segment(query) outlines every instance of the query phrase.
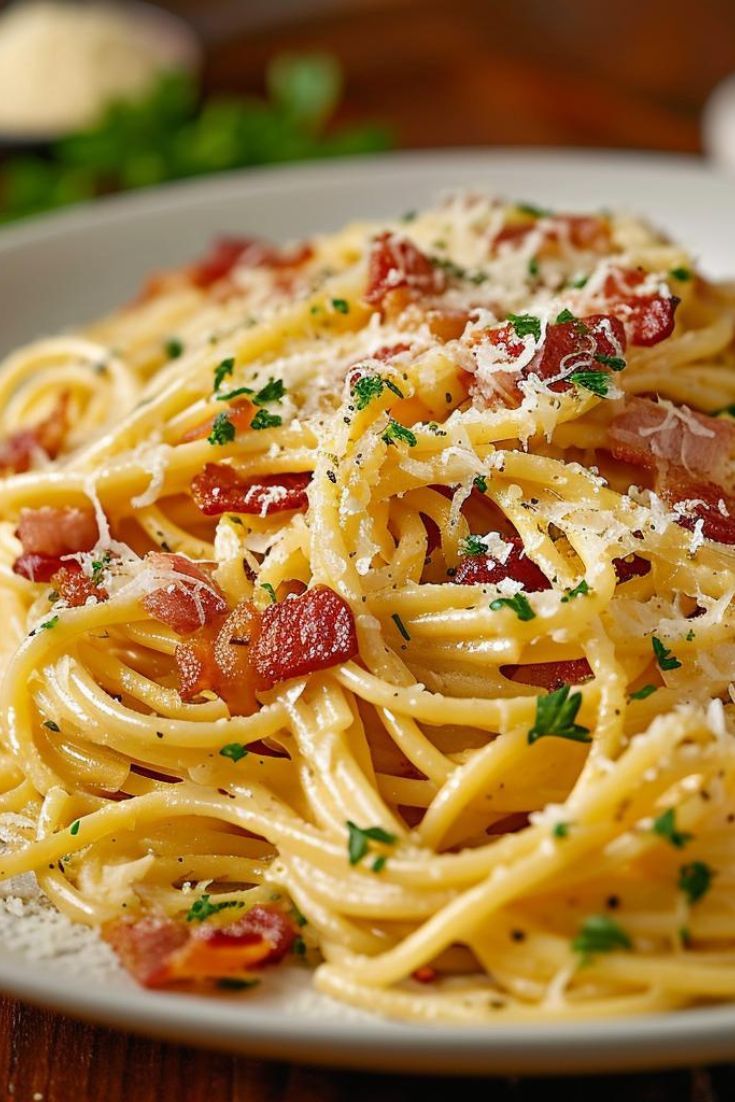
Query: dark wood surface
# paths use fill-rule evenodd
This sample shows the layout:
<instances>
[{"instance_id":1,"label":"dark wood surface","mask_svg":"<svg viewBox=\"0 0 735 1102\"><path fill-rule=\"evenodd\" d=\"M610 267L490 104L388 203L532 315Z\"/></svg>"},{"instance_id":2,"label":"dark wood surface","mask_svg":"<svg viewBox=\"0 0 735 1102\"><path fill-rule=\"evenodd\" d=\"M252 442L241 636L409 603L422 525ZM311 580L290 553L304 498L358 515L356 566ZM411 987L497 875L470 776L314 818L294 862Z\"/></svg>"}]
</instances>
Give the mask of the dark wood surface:
<instances>
[{"instance_id":1,"label":"dark wood surface","mask_svg":"<svg viewBox=\"0 0 735 1102\"><path fill-rule=\"evenodd\" d=\"M346 97L341 119L388 121L400 147L491 144L628 147L698 152L699 118L705 99L718 80L735 68L735 4L730 0L698 0L695 7L681 0L616 0L616 4L569 0L516 0L499 4L490 0L358 0L332 4L332 13L294 15L297 4L274 0L248 8L248 0L162 0L163 5L186 13L208 40L207 84L210 88L236 92L259 91L266 59L281 50L330 49L341 59L346 75ZM436 1080L328 1072L243 1059L155 1042L87 1025L9 1000L0 1000L0 1102L298 1102L424 1102ZM573 1080L472 1080L460 1086L438 1085L441 1092L461 1089L464 1102L548 1102L549 1096L577 1102L734 1102L735 1068L717 1068L624 1077L606 1076ZM257 8L257 28L245 26ZM290 23L278 18L291 8Z\"/></svg>"}]
</instances>

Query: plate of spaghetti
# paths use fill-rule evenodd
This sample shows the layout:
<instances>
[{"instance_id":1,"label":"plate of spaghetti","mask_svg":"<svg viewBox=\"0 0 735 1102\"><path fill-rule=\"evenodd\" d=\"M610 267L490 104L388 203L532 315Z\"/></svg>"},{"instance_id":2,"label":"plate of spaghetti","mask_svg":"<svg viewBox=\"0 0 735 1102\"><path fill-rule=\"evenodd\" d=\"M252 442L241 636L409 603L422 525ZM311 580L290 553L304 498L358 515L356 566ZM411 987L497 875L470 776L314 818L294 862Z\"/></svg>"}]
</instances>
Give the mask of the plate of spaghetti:
<instances>
[{"instance_id":1,"label":"plate of spaghetti","mask_svg":"<svg viewBox=\"0 0 735 1102\"><path fill-rule=\"evenodd\" d=\"M271 1056L453 1072L609 1068L722 1057L731 1052L735 988L735 290L723 277L731 187L686 162L503 155L409 157L241 176L107 204L10 232L2 242L5 334L27 338L0 366L0 581L3 609L0 778L0 985L7 991L110 1022Z\"/></svg>"}]
</instances>

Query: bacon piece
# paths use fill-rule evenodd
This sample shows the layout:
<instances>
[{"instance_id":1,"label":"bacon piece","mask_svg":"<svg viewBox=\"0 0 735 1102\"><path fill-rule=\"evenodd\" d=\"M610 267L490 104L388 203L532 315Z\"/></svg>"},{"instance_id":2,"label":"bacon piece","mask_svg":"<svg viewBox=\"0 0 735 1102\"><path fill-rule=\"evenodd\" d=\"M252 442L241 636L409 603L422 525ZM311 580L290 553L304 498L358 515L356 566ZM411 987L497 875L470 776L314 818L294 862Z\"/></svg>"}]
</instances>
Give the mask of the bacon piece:
<instances>
[{"instance_id":1,"label":"bacon piece","mask_svg":"<svg viewBox=\"0 0 735 1102\"><path fill-rule=\"evenodd\" d=\"M358 655L358 646L354 620L350 607L338 594L328 587L320 585L307 590L302 596L271 605L263 611L261 632L250 648L250 657L262 687L270 687L281 681L318 671L346 661Z\"/></svg>"},{"instance_id":2,"label":"bacon piece","mask_svg":"<svg viewBox=\"0 0 735 1102\"><path fill-rule=\"evenodd\" d=\"M550 692L555 691L565 684L576 685L588 680L592 677L593 673L586 658L570 660L522 665L509 665L500 667L502 674L517 683L540 687Z\"/></svg>"},{"instance_id":3,"label":"bacon piece","mask_svg":"<svg viewBox=\"0 0 735 1102\"><path fill-rule=\"evenodd\" d=\"M109 594L103 587L96 585L92 579L83 573L79 564L74 560L67 561L54 573L50 579L51 584L68 607L79 607L85 605L91 597L100 602L108 599Z\"/></svg>"},{"instance_id":4,"label":"bacon piece","mask_svg":"<svg viewBox=\"0 0 735 1102\"><path fill-rule=\"evenodd\" d=\"M446 287L446 277L443 271L435 266L408 238L393 233L385 232L376 237L372 244L368 264L368 278L365 299L371 305L382 307L389 292L405 288L415 297L440 294Z\"/></svg>"},{"instance_id":5,"label":"bacon piece","mask_svg":"<svg viewBox=\"0 0 735 1102\"><path fill-rule=\"evenodd\" d=\"M191 639L178 645L174 654L179 676L179 693L183 700L190 701L206 690L215 692L226 702L232 714L252 714L257 706L255 694L255 674L250 657L250 650L261 629L261 615L250 601L243 601L223 621L219 618L204 627Z\"/></svg>"},{"instance_id":6,"label":"bacon piece","mask_svg":"<svg viewBox=\"0 0 735 1102\"><path fill-rule=\"evenodd\" d=\"M487 584L498 584L507 578L520 583L525 591L531 593L551 589L550 583L537 565L526 556L522 540L517 535L503 538L513 545L504 563L500 563L490 555L466 556L461 559L453 580L457 584L464 585Z\"/></svg>"},{"instance_id":7,"label":"bacon piece","mask_svg":"<svg viewBox=\"0 0 735 1102\"><path fill-rule=\"evenodd\" d=\"M617 318L609 315L589 315L577 321L563 322L547 326L544 343L528 367L526 373L538 375L542 379L552 379L562 373L567 375L580 370L606 370L605 365L596 360L596 356L619 357L625 352L626 338L623 326ZM556 391L567 389L571 384L564 379L550 383L550 389Z\"/></svg>"},{"instance_id":8,"label":"bacon piece","mask_svg":"<svg viewBox=\"0 0 735 1102\"><path fill-rule=\"evenodd\" d=\"M240 266L252 268L259 267L278 269L297 268L313 256L313 248L307 243L302 243L287 252L272 244L256 238L238 237L223 237L216 240L205 257L190 267L188 273L190 281L197 286L206 289L223 279L229 278L233 270Z\"/></svg>"},{"instance_id":9,"label":"bacon piece","mask_svg":"<svg viewBox=\"0 0 735 1102\"><path fill-rule=\"evenodd\" d=\"M151 552L146 557L145 562L165 575L171 574L170 581L166 580L163 585L143 597L142 605L151 617L170 627L179 634L192 633L228 611L226 600L202 563L195 563L179 555Z\"/></svg>"},{"instance_id":10,"label":"bacon piece","mask_svg":"<svg viewBox=\"0 0 735 1102\"><path fill-rule=\"evenodd\" d=\"M567 241L577 250L584 251L602 252L609 249L611 237L609 223L599 216L587 215L569 215L562 214L545 217L542 221L530 218L524 221L515 221L507 224L494 236L493 243L494 250L504 243L520 244L537 227L541 232L543 240L538 250L540 256L558 253L560 244Z\"/></svg>"},{"instance_id":11,"label":"bacon piece","mask_svg":"<svg viewBox=\"0 0 735 1102\"><path fill-rule=\"evenodd\" d=\"M12 568L13 572L33 582L46 583L50 581L52 576L62 567L63 563L59 556L47 555L36 553L23 553L14 562Z\"/></svg>"},{"instance_id":12,"label":"bacon piece","mask_svg":"<svg viewBox=\"0 0 735 1102\"><path fill-rule=\"evenodd\" d=\"M693 480L680 468L670 467L657 477L656 488L661 497L678 512L677 523L689 530L694 530L700 520L702 534L707 538L724 544L735 545L735 497L726 494L720 486L708 481Z\"/></svg>"},{"instance_id":13,"label":"bacon piece","mask_svg":"<svg viewBox=\"0 0 735 1102\"><path fill-rule=\"evenodd\" d=\"M727 483L735 454L735 421L728 418L715 418L699 413L684 406L678 407L668 402L657 402L643 398L629 398L622 412L609 425L610 450L614 458L651 470L663 470L668 464L715 483Z\"/></svg>"},{"instance_id":14,"label":"bacon piece","mask_svg":"<svg viewBox=\"0 0 735 1102\"><path fill-rule=\"evenodd\" d=\"M221 412L226 413L228 419L234 427L237 436L249 428L256 411L254 406L246 397L230 402ZM180 442L185 443L208 437L212 431L215 420L219 414L196 424L182 435Z\"/></svg>"},{"instance_id":15,"label":"bacon piece","mask_svg":"<svg viewBox=\"0 0 735 1102\"><path fill-rule=\"evenodd\" d=\"M428 965L424 965L415 970L412 974L412 978L416 981L423 984L429 984L436 981L438 974L435 968Z\"/></svg>"},{"instance_id":16,"label":"bacon piece","mask_svg":"<svg viewBox=\"0 0 735 1102\"><path fill-rule=\"evenodd\" d=\"M635 294L630 293L646 279L646 273L641 270L627 269L616 269L607 276L604 285L604 293L612 300L618 301L610 307L618 313L625 325L631 344L638 346L653 346L671 335L674 329L676 308L681 300L676 296L653 293Z\"/></svg>"},{"instance_id":17,"label":"bacon piece","mask_svg":"<svg viewBox=\"0 0 735 1102\"><path fill-rule=\"evenodd\" d=\"M22 473L29 470L36 454L42 452L50 459L56 458L62 448L68 428L68 394L63 394L59 398L55 407L48 417L32 427L20 429L0 442L0 473Z\"/></svg>"},{"instance_id":18,"label":"bacon piece","mask_svg":"<svg viewBox=\"0 0 735 1102\"><path fill-rule=\"evenodd\" d=\"M650 572L651 568L651 563L647 560L634 554L630 556L617 558L613 560L613 566L615 571L618 584L623 584L635 577L639 577L644 576Z\"/></svg>"},{"instance_id":19,"label":"bacon piece","mask_svg":"<svg viewBox=\"0 0 735 1102\"><path fill-rule=\"evenodd\" d=\"M306 510L308 503L306 491L312 476L309 472L258 477L248 480L243 479L230 466L207 463L203 472L194 478L191 485L192 495L199 509L207 516L219 516L226 512L257 515L262 517L290 510Z\"/></svg>"},{"instance_id":20,"label":"bacon piece","mask_svg":"<svg viewBox=\"0 0 735 1102\"><path fill-rule=\"evenodd\" d=\"M225 926L210 923L188 924L161 916L148 916L134 921L123 919L108 923L103 929L103 935L116 952L124 966L138 982L147 987L158 987L177 982L201 983L238 975L280 961L289 950L296 935L294 925L283 912L263 905L256 905L240 918Z\"/></svg>"},{"instance_id":21,"label":"bacon piece","mask_svg":"<svg viewBox=\"0 0 735 1102\"><path fill-rule=\"evenodd\" d=\"M46 556L61 556L91 550L95 545L99 537L97 523L93 511L74 507L60 507L45 506L35 509L21 509L17 533L25 553L39 554Z\"/></svg>"}]
</instances>

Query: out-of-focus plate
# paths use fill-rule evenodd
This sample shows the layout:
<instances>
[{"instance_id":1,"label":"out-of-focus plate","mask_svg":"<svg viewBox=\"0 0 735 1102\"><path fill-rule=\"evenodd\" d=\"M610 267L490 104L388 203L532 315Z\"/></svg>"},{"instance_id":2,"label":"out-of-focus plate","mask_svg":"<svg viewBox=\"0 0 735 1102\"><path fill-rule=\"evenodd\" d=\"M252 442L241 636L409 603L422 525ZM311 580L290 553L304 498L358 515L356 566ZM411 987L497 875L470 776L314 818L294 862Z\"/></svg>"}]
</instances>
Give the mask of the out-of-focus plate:
<instances>
[{"instance_id":1,"label":"out-of-focus plate","mask_svg":"<svg viewBox=\"0 0 735 1102\"><path fill-rule=\"evenodd\" d=\"M390 216L427 204L445 190L470 187L563 209L613 207L642 213L693 249L706 272L722 277L735 270L735 186L693 159L646 156L525 152L413 154L237 173L107 201L0 231L0 340L5 351L25 340L81 322L132 297L148 271L192 258L219 232L256 234L285 239L333 229L354 218ZM609 1071L731 1059L735 1053L735 1005L704 1008L648 1017L476 1028L391 1022L352 1011L310 991L307 973L297 967L271 972L262 987L249 995L213 998L142 991L123 975L94 935L30 904L0 899L0 990L101 1023L260 1056L340 1066L462 1074Z\"/></svg>"}]
</instances>

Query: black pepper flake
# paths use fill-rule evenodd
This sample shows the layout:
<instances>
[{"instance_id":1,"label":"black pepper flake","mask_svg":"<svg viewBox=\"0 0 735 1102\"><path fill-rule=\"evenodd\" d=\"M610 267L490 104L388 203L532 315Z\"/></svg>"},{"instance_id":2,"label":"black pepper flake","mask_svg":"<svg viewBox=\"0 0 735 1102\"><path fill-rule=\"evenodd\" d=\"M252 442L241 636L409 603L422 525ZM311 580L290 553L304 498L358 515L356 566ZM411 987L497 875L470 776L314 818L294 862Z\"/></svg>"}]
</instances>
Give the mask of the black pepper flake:
<instances>
[{"instance_id":1,"label":"black pepper flake","mask_svg":"<svg viewBox=\"0 0 735 1102\"><path fill-rule=\"evenodd\" d=\"M512 940L515 942L522 942L526 939L526 934L523 930L519 929L512 930L510 935Z\"/></svg>"},{"instance_id":2,"label":"black pepper flake","mask_svg":"<svg viewBox=\"0 0 735 1102\"><path fill-rule=\"evenodd\" d=\"M331 482L336 485L337 481L337 477L335 471L327 470L327 476L330 481Z\"/></svg>"},{"instance_id":3,"label":"black pepper flake","mask_svg":"<svg viewBox=\"0 0 735 1102\"><path fill-rule=\"evenodd\" d=\"M614 910L618 908L620 904L620 898L616 895L610 895L606 901L606 907L609 909Z\"/></svg>"}]
</instances>

